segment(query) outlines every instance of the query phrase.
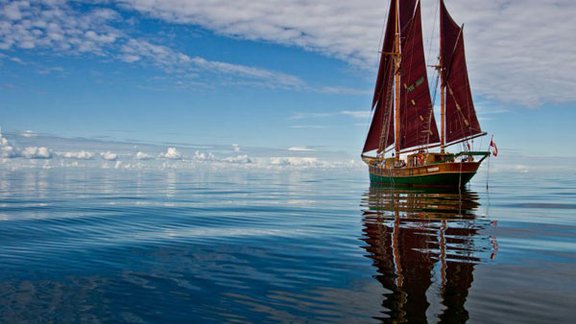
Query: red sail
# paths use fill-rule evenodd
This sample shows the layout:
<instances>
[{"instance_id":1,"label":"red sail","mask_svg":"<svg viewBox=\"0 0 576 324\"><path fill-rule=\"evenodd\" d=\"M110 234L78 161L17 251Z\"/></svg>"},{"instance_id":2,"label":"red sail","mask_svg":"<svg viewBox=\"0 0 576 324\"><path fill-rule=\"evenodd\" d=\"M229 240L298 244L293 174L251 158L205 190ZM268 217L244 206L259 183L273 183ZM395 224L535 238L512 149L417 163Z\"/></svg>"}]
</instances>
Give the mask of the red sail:
<instances>
[{"instance_id":1,"label":"red sail","mask_svg":"<svg viewBox=\"0 0 576 324\"><path fill-rule=\"evenodd\" d=\"M394 22L396 7L395 5L396 1L392 0L390 4L390 7L383 45L382 47L379 68L374 93L372 104L372 108L375 108L376 103L388 92L384 82L389 79L387 73L390 72L389 68L393 63L393 58L391 54L394 50L395 29ZM387 86L391 86L391 84Z\"/></svg>"},{"instance_id":2,"label":"red sail","mask_svg":"<svg viewBox=\"0 0 576 324\"><path fill-rule=\"evenodd\" d=\"M366 139L365 145L362 152L364 153L373 150L378 149L378 153L382 151L387 147L393 144L394 140L393 123L393 102L391 94L390 94L387 101L378 101L374 112L371 126ZM387 82L392 84L392 80L389 78ZM382 126L386 124L386 129Z\"/></svg>"},{"instance_id":3,"label":"red sail","mask_svg":"<svg viewBox=\"0 0 576 324\"><path fill-rule=\"evenodd\" d=\"M400 107L400 134L399 145L401 149L430 144L439 142L439 135L434 116L428 83L426 66L423 45L420 6L419 1L416 5L415 10L410 11L413 15L409 21L405 23L402 32L401 53L402 51L401 72ZM412 1L412 0L402 2L407 3Z\"/></svg>"},{"instance_id":4,"label":"red sail","mask_svg":"<svg viewBox=\"0 0 576 324\"><path fill-rule=\"evenodd\" d=\"M396 1L391 1L387 24L381 55L380 62L372 104L372 108L375 109L372 121L362 153L377 149L380 152L393 143L394 139L393 130L392 105L391 105L393 93L392 94L393 78L393 56L390 54L394 51L395 25Z\"/></svg>"},{"instance_id":5,"label":"red sail","mask_svg":"<svg viewBox=\"0 0 576 324\"><path fill-rule=\"evenodd\" d=\"M415 14L416 7L416 3L420 1L417 0L399 0L400 7L399 5L399 7L400 31L403 32L407 25L408 24L410 23L413 18Z\"/></svg>"},{"instance_id":6,"label":"red sail","mask_svg":"<svg viewBox=\"0 0 576 324\"><path fill-rule=\"evenodd\" d=\"M393 89L394 79L394 56L393 58L396 26L395 26L397 10L396 9L396 1L392 0L391 2L382 50L379 69L373 99L372 106L375 110L363 151L366 152L376 149L380 152L394 143L393 124L394 120L393 115L393 101L394 93ZM419 4L418 0L400 0L398 11L401 31L406 30L408 25L412 23L417 4L419 9ZM424 57L422 45L421 30L417 32L419 36L419 48L422 53L421 58L421 62L424 69L425 85L421 85L428 93L428 84L425 72ZM433 128L436 132L431 135L430 142L438 141L438 137L433 115L431 115ZM418 10L418 19L420 22L420 15ZM420 98L416 98L420 105ZM427 99L430 102L429 92ZM416 28L421 29L421 25ZM419 138L416 142L420 142Z\"/></svg>"},{"instance_id":7,"label":"red sail","mask_svg":"<svg viewBox=\"0 0 576 324\"><path fill-rule=\"evenodd\" d=\"M478 134L482 132L476 114L472 98L466 64L464 46L463 31L461 27L457 25L448 12L443 1L440 4L440 31L442 75L444 81L446 92L446 101L445 105L446 113L446 142L452 142Z\"/></svg>"}]
</instances>

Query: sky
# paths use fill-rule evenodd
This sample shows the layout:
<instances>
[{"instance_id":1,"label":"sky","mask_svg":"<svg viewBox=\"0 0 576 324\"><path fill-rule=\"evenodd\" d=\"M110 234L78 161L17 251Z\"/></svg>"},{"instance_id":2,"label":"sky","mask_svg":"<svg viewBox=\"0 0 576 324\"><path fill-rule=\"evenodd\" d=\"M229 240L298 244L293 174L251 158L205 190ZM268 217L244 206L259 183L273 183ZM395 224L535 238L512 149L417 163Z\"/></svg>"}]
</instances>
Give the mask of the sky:
<instances>
[{"instance_id":1,"label":"sky","mask_svg":"<svg viewBox=\"0 0 576 324\"><path fill-rule=\"evenodd\" d=\"M287 152L339 152L347 156L359 157L370 120L370 106L388 0L235 0L115 0L56 0L14 1L0 0L0 125L4 133L29 138L34 134L50 137L161 144L176 148L180 145L232 146L278 149ZM560 157L575 157L576 83L576 24L572 22L576 11L574 0L445 0L455 21L464 25L466 52L473 94L482 129L493 135L502 155ZM426 57L432 65L437 54L437 1L422 1ZM489 137L476 143L487 149ZM35 150L31 156L43 155Z\"/></svg>"}]
</instances>

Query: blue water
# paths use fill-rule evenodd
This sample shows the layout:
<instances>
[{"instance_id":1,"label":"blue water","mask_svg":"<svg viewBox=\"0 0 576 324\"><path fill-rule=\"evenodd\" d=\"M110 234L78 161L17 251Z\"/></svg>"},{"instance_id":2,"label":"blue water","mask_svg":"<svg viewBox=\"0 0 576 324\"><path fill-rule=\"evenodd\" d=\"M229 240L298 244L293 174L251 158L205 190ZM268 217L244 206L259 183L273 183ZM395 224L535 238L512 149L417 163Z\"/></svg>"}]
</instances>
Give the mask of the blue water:
<instances>
[{"instance_id":1,"label":"blue water","mask_svg":"<svg viewBox=\"0 0 576 324\"><path fill-rule=\"evenodd\" d=\"M493 323L572 322L576 317L576 174L557 176L514 174L491 174L489 189L480 174L464 192L404 190L370 187L365 170L213 170L208 168L188 171L168 170L157 171L78 169L0 170L0 318L2 322L125 322L144 323L193 321L198 322L488 322Z\"/></svg>"}]
</instances>

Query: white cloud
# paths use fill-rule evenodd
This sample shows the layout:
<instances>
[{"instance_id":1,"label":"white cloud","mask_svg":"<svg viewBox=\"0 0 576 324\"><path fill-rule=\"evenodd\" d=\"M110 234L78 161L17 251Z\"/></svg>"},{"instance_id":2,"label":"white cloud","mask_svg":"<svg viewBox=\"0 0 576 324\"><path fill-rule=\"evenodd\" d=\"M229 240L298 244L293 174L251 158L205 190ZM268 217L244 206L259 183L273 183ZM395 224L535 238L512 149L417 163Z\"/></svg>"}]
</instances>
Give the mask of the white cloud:
<instances>
[{"instance_id":1,"label":"white cloud","mask_svg":"<svg viewBox=\"0 0 576 324\"><path fill-rule=\"evenodd\" d=\"M301 152L312 152L316 150L303 146L305 147L292 147L288 148L288 151Z\"/></svg>"},{"instance_id":2,"label":"white cloud","mask_svg":"<svg viewBox=\"0 0 576 324\"><path fill-rule=\"evenodd\" d=\"M211 161L216 160L215 156L211 153L209 153L207 154L199 151L195 151L194 156L194 160L197 161Z\"/></svg>"},{"instance_id":3,"label":"white cloud","mask_svg":"<svg viewBox=\"0 0 576 324\"><path fill-rule=\"evenodd\" d=\"M16 150L13 146L9 145L4 145L0 146L0 157L7 158L13 158L18 156L18 154Z\"/></svg>"},{"instance_id":4,"label":"white cloud","mask_svg":"<svg viewBox=\"0 0 576 324\"><path fill-rule=\"evenodd\" d=\"M269 159L271 165L282 166L297 166L301 167L303 166L308 167L317 166L319 162L318 158L308 157L273 157Z\"/></svg>"},{"instance_id":5,"label":"white cloud","mask_svg":"<svg viewBox=\"0 0 576 324\"><path fill-rule=\"evenodd\" d=\"M0 157L5 158L12 158L17 157L19 156L18 152L15 147L10 144L7 138L3 136L1 128L0 129Z\"/></svg>"},{"instance_id":6,"label":"white cloud","mask_svg":"<svg viewBox=\"0 0 576 324\"><path fill-rule=\"evenodd\" d=\"M10 20L18 20L22 18L22 15L20 11L20 7L30 6L29 5L27 1L19 1L21 2L16 2L10 3L5 6L2 11L3 11L5 17Z\"/></svg>"},{"instance_id":7,"label":"white cloud","mask_svg":"<svg viewBox=\"0 0 576 324\"><path fill-rule=\"evenodd\" d=\"M356 63L375 61L380 28L385 15L385 5L372 0L342 1L325 0L307 1L289 1L275 0L263 1L241 0L231 2L223 0L204 1L200 0L172 0L158 1L136 0L121 0L125 5L141 12L172 22L187 24L196 24L225 35L252 40L261 40L300 47ZM367 43L371 48L367 50L363 48Z\"/></svg>"},{"instance_id":8,"label":"white cloud","mask_svg":"<svg viewBox=\"0 0 576 324\"><path fill-rule=\"evenodd\" d=\"M567 23L576 11L576 2L567 0L551 1L532 0L518 1L496 0L498 1L448 1L447 5L454 19L461 24L465 24L464 35L468 65L473 94L481 95L504 102L527 106L537 106L548 103L576 102L576 93L572 90L576 85L576 65L572 53L576 52L576 44L573 40L573 36L576 32L576 24ZM437 8L429 5L424 8L423 17L432 16ZM432 57L436 52L438 41L436 36L432 41ZM430 35L432 25L428 22L425 36Z\"/></svg>"},{"instance_id":9,"label":"white cloud","mask_svg":"<svg viewBox=\"0 0 576 324\"><path fill-rule=\"evenodd\" d=\"M576 7L576 2L569 0L546 1L538 0L513 1L505 0L488 1L447 1L447 5L457 23L466 23L465 34L466 48L474 94L494 99L531 106L549 102L576 102L576 62L572 57L576 47L573 37L576 33L576 24L571 24ZM161 1L139 0L120 0L125 6L141 12L170 22L199 25L224 35L250 40L271 42L299 47L344 60L352 64L374 70L377 60L379 43L387 9L387 1L367 0L345 1L324 0L306 1L260 0L239 0L235 1L217 0L167 0ZM424 34L426 53L432 61L437 53L437 37L432 37L432 28L437 33L438 27L432 25L439 20L433 18L437 13L437 1L422 1ZM334 88L327 87L324 91L341 91Z\"/></svg>"},{"instance_id":10,"label":"white cloud","mask_svg":"<svg viewBox=\"0 0 576 324\"><path fill-rule=\"evenodd\" d=\"M178 160L182 159L182 154L174 147L169 147L165 153L162 153L159 155L162 159L163 158L174 160Z\"/></svg>"},{"instance_id":11,"label":"white cloud","mask_svg":"<svg viewBox=\"0 0 576 324\"><path fill-rule=\"evenodd\" d=\"M100 154L103 159L109 161L114 161L118 159L118 155L109 151L108 151Z\"/></svg>"},{"instance_id":12,"label":"white cloud","mask_svg":"<svg viewBox=\"0 0 576 324\"><path fill-rule=\"evenodd\" d=\"M28 138L30 138L38 136L38 134L32 131L28 130L25 131L20 133L21 136Z\"/></svg>"},{"instance_id":13,"label":"white cloud","mask_svg":"<svg viewBox=\"0 0 576 324\"><path fill-rule=\"evenodd\" d=\"M338 112L342 115L349 116L354 118L363 119L367 119L370 117L371 113L371 111L367 109L366 110L358 111L344 111Z\"/></svg>"},{"instance_id":14,"label":"white cloud","mask_svg":"<svg viewBox=\"0 0 576 324\"><path fill-rule=\"evenodd\" d=\"M152 156L146 153L139 151L134 156L135 159L144 161L145 160L152 160L153 158Z\"/></svg>"},{"instance_id":15,"label":"white cloud","mask_svg":"<svg viewBox=\"0 0 576 324\"><path fill-rule=\"evenodd\" d=\"M26 147L21 153L22 156L29 159L50 159L52 158L52 154L48 148L44 147Z\"/></svg>"},{"instance_id":16,"label":"white cloud","mask_svg":"<svg viewBox=\"0 0 576 324\"><path fill-rule=\"evenodd\" d=\"M248 155L247 155L243 154L245 155L240 155L229 157L222 159L222 162L238 164L248 164L253 163L252 159L249 158Z\"/></svg>"},{"instance_id":17,"label":"white cloud","mask_svg":"<svg viewBox=\"0 0 576 324\"><path fill-rule=\"evenodd\" d=\"M175 82L185 82L197 76L198 72L213 75L235 76L237 81L269 87L292 88L303 86L303 82L296 77L282 73L259 68L211 60L196 56L191 56L162 44L155 44L143 39L136 38L125 32L122 28L133 29L120 23L121 14L109 8L98 8L81 12L75 9L65 1L56 0L40 0L35 2L21 1L14 1L0 9L0 50L21 49L27 50L38 49L49 49L58 54L79 55L94 55L109 59L115 59L131 64L154 65L176 78Z\"/></svg>"},{"instance_id":18,"label":"white cloud","mask_svg":"<svg viewBox=\"0 0 576 324\"><path fill-rule=\"evenodd\" d=\"M86 160L90 160L94 158L94 153L93 153L83 150L75 152L65 152L60 154L60 156L67 159Z\"/></svg>"},{"instance_id":19,"label":"white cloud","mask_svg":"<svg viewBox=\"0 0 576 324\"><path fill-rule=\"evenodd\" d=\"M0 14L0 49L23 48L21 49L50 48L58 52L73 53L89 53L99 55L105 55L106 46L115 42L120 35L119 31L108 24L109 20L113 19L112 10L96 10L87 12L81 15L74 11L63 1L55 1L45 0L32 2L24 1L15 1L6 6ZM102 12L108 12L108 18Z\"/></svg>"},{"instance_id":20,"label":"white cloud","mask_svg":"<svg viewBox=\"0 0 576 324\"><path fill-rule=\"evenodd\" d=\"M387 1L371 0L342 1L332 0L298 1L272 0L211 0L127 0L86 2L86 10L81 11L62 0L15 1L6 1L0 12L0 50L23 49L50 49L58 54L93 55L119 60L129 64L147 64L159 67L182 83L189 84L200 73L235 77L216 80L220 82L254 84L261 86L299 89L305 86L304 82L295 76L256 67L233 64L187 54L173 48L165 43L157 44L128 34L135 28L122 20L118 6L173 23L201 26L222 35L253 41L262 41L298 47L343 60L355 66L375 72L382 29L386 17ZM576 24L569 23L576 9L576 2L568 0L545 1L537 0L513 1L505 0L483 1L450 1L446 3L457 22L466 24L465 35L467 56L473 93L487 98L529 106L536 106L546 103L576 102L576 61L572 57L576 47L573 37L576 33ZM437 52L437 38L431 35L439 30L436 24L437 1L422 1L423 8L425 49L429 59L433 62ZM328 93L363 94L366 90L331 87L319 87L319 91ZM136 22L140 17L136 15L131 20Z\"/></svg>"},{"instance_id":21,"label":"white cloud","mask_svg":"<svg viewBox=\"0 0 576 324\"><path fill-rule=\"evenodd\" d=\"M240 152L240 148L239 144L232 144L233 151L236 153L239 153Z\"/></svg>"}]
</instances>

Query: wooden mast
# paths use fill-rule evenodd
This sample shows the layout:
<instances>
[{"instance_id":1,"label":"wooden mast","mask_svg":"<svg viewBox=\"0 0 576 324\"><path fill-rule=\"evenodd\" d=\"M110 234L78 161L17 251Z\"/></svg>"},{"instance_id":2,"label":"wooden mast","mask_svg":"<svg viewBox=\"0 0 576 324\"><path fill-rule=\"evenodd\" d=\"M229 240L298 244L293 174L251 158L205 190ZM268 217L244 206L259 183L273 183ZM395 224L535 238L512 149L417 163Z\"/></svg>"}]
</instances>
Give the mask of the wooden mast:
<instances>
[{"instance_id":1,"label":"wooden mast","mask_svg":"<svg viewBox=\"0 0 576 324\"><path fill-rule=\"evenodd\" d=\"M439 57L439 67L438 72L440 75L440 101L441 105L440 108L441 122L440 145L441 154L445 154L445 123L446 123L445 119L446 115L445 106L445 92L446 88L445 81L443 75L444 66L443 65L442 55L440 54ZM440 32L439 43L440 41L439 48L439 53L443 53L442 52L442 35ZM441 25L442 22L440 18L439 20ZM440 1L439 4L440 7ZM441 32L441 26L440 27Z\"/></svg>"},{"instance_id":2,"label":"wooden mast","mask_svg":"<svg viewBox=\"0 0 576 324\"><path fill-rule=\"evenodd\" d=\"M401 58L400 49L400 30L399 23L400 25L399 12L399 0L394 0L396 1L395 16L395 47L394 60L395 70L394 74L395 80L395 142L395 156L396 160L399 160L400 150L400 96L400 62Z\"/></svg>"},{"instance_id":3,"label":"wooden mast","mask_svg":"<svg viewBox=\"0 0 576 324\"><path fill-rule=\"evenodd\" d=\"M444 79L442 76L442 71L443 67L442 65L442 61L440 61L440 72L439 70L441 80L440 91L440 98L441 104L440 108L441 122L440 146L440 147L442 155L443 154L445 153L445 119L446 115L445 108L445 90L446 88Z\"/></svg>"}]
</instances>

